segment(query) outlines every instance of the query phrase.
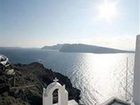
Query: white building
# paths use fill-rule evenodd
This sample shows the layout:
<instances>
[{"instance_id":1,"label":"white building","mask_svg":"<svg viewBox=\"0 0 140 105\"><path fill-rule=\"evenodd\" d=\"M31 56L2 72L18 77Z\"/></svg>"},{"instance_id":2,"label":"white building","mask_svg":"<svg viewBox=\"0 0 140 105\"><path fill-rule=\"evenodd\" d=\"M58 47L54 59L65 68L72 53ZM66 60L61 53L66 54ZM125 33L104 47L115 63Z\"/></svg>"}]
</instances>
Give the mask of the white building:
<instances>
[{"instance_id":1,"label":"white building","mask_svg":"<svg viewBox=\"0 0 140 105\"><path fill-rule=\"evenodd\" d=\"M9 61L7 57L3 55L0 55L0 62L2 65L6 65L8 62Z\"/></svg>"},{"instance_id":2,"label":"white building","mask_svg":"<svg viewBox=\"0 0 140 105\"><path fill-rule=\"evenodd\" d=\"M68 97L68 93L66 89L65 90L65 85L62 86L58 81L58 79L55 79L54 82L47 86L47 89L44 88L43 91L43 105L77 105L79 104L74 100L70 100L69 102ZM58 90L58 103L53 104L55 103L53 103L53 97L54 99L53 94L55 90Z\"/></svg>"},{"instance_id":3,"label":"white building","mask_svg":"<svg viewBox=\"0 0 140 105\"><path fill-rule=\"evenodd\" d=\"M134 101L135 105L140 105L140 35L137 36L136 46L135 59L134 75L134 89L133 87L134 91Z\"/></svg>"},{"instance_id":4,"label":"white building","mask_svg":"<svg viewBox=\"0 0 140 105\"><path fill-rule=\"evenodd\" d=\"M1 64L6 67L5 72L6 75L15 75L15 73L14 69L8 67L10 66L9 61L9 60L6 56L2 55L0 55L0 64Z\"/></svg>"}]
</instances>

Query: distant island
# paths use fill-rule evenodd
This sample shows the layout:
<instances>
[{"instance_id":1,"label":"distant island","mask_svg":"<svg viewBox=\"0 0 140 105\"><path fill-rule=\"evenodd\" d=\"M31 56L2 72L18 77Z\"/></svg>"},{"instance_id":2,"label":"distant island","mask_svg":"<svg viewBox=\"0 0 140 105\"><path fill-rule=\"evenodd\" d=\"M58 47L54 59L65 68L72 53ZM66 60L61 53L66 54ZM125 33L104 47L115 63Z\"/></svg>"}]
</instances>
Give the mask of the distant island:
<instances>
[{"instance_id":1,"label":"distant island","mask_svg":"<svg viewBox=\"0 0 140 105\"><path fill-rule=\"evenodd\" d=\"M130 51L117 49L105 47L92 45L82 44L56 44L58 45L49 46L45 46L41 49L46 49L57 50L61 52L67 52L82 53L134 53L134 51Z\"/></svg>"},{"instance_id":2,"label":"distant island","mask_svg":"<svg viewBox=\"0 0 140 105\"><path fill-rule=\"evenodd\" d=\"M42 49L55 50L60 50L64 44L59 44L51 46L46 46L42 47Z\"/></svg>"}]
</instances>

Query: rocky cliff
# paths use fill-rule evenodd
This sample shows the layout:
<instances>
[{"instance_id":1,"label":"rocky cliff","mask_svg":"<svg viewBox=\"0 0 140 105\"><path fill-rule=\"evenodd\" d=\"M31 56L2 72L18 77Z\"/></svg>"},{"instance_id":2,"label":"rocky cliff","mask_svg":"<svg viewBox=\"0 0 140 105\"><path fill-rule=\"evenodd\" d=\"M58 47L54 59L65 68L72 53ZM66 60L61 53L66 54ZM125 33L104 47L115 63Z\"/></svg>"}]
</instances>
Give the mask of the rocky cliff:
<instances>
[{"instance_id":1,"label":"rocky cliff","mask_svg":"<svg viewBox=\"0 0 140 105\"><path fill-rule=\"evenodd\" d=\"M6 68L2 66L4 65L0 65L0 105L42 105L42 92L43 87L47 87L47 85L51 83L56 76L59 80L60 84L65 84L66 86L66 88L69 94L69 99L74 99L78 102L80 98L80 91L72 86L72 85L68 77L62 75L62 74L55 72L54 72L50 69L46 69L42 64L35 62L34 63L28 64L16 64L12 65L13 69L15 70L15 74L14 76L10 76L3 74L3 70Z\"/></svg>"}]
</instances>

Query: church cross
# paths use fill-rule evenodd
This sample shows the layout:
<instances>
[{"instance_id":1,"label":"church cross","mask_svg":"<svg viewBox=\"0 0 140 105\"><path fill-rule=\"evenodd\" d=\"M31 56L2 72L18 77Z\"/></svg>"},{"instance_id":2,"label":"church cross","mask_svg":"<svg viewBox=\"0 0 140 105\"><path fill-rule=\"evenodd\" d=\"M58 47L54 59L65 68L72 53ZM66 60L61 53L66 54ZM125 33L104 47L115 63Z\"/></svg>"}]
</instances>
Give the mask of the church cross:
<instances>
[{"instance_id":1,"label":"church cross","mask_svg":"<svg viewBox=\"0 0 140 105\"><path fill-rule=\"evenodd\" d=\"M60 81L55 77L56 78L52 81L57 82Z\"/></svg>"}]
</instances>

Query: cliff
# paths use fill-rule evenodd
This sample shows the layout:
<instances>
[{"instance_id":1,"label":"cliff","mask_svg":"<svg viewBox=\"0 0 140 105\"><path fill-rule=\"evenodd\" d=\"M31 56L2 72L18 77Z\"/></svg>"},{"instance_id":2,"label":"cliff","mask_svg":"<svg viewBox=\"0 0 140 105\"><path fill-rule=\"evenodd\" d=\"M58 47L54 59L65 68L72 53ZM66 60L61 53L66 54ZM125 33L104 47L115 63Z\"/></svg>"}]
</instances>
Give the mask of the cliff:
<instances>
[{"instance_id":1,"label":"cliff","mask_svg":"<svg viewBox=\"0 0 140 105\"><path fill-rule=\"evenodd\" d=\"M60 50L63 45L64 44L58 44L56 45L50 46L46 46L42 47L42 49L55 50Z\"/></svg>"},{"instance_id":2,"label":"cliff","mask_svg":"<svg viewBox=\"0 0 140 105\"><path fill-rule=\"evenodd\" d=\"M111 48L104 47L98 46L89 45L83 44L64 44L59 51L62 52L73 52L88 53L134 53L134 51L128 51L122 50Z\"/></svg>"},{"instance_id":3,"label":"cliff","mask_svg":"<svg viewBox=\"0 0 140 105\"><path fill-rule=\"evenodd\" d=\"M0 105L42 105L42 92L43 87L47 87L47 85L51 83L56 76L58 78L60 83L66 85L66 88L69 93L69 99L74 99L78 102L80 98L80 91L72 86L72 85L68 77L62 75L62 74L55 72L54 72L50 69L45 68L42 64L35 62L34 63L28 64L16 64L12 65L12 67L15 71L15 75L13 76L11 76L3 74L3 70L6 68L2 65L0 65Z\"/></svg>"}]
</instances>

